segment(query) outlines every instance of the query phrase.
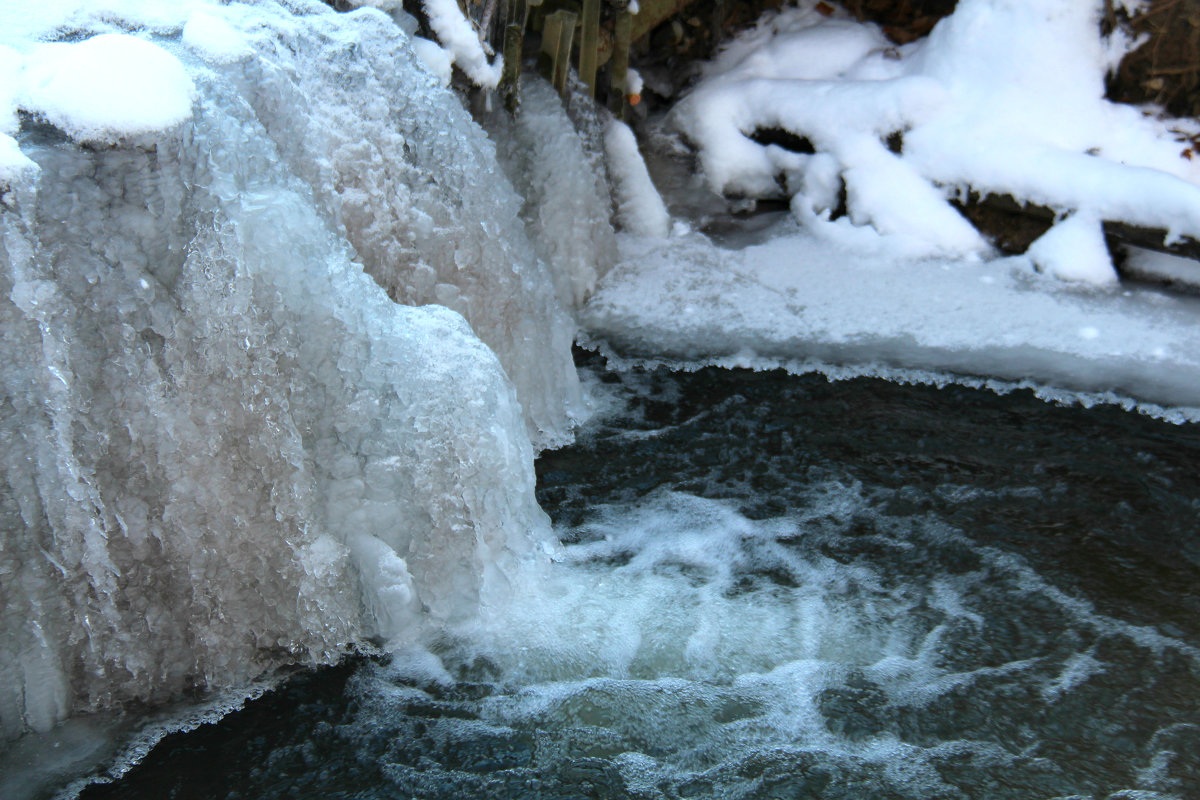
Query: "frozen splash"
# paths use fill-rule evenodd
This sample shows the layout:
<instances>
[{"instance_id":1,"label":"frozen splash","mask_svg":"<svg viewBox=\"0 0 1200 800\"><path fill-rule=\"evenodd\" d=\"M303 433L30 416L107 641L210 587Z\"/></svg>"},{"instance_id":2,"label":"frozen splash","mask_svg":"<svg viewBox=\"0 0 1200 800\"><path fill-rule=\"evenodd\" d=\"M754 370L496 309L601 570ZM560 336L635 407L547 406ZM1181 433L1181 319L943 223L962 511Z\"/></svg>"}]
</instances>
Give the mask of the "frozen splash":
<instances>
[{"instance_id":1,"label":"frozen splash","mask_svg":"<svg viewBox=\"0 0 1200 800\"><path fill-rule=\"evenodd\" d=\"M580 392L568 351L574 326L519 218L520 201L497 165L493 146L454 96L419 64L402 29L378 10L338 15L316 2L131 6L123 15L89 15L87 3L47 5L41 36L67 25L77 36L126 29L185 68L197 96L188 120L72 141L31 111L15 133L27 166L8 176L0 222L0 304L6 361L0 403L3 490L0 500L0 735L45 730L69 715L237 684L283 663L327 663L368 636L402 644L424 620L453 622L496 600L515 571L538 562L549 527L533 496L532 446L562 440L579 411Z\"/></svg>"}]
</instances>

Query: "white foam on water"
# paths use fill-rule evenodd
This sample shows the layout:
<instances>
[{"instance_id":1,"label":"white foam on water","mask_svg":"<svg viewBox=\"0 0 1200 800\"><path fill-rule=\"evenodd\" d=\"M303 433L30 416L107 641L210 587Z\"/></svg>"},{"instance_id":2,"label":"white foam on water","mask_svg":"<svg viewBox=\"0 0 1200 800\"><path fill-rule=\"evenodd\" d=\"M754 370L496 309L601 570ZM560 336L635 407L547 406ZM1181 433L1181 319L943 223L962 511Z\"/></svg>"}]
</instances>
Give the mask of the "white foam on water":
<instances>
[{"instance_id":1,"label":"white foam on water","mask_svg":"<svg viewBox=\"0 0 1200 800\"><path fill-rule=\"evenodd\" d=\"M884 599L870 570L832 570L829 564L797 559L776 542L801 533L787 520L757 523L744 518L727 504L679 494L668 494L627 511L613 510L583 529L590 543L570 546L554 556L556 565L537 582L524 581L521 599L478 622L478 629L462 632L513 680L524 682L577 679L592 676L647 678L668 675L726 683L745 673L767 672L780 664L808 658L848 664L874 663L888 647L907 653L903 635L861 623L860 605L881 602L903 606L904 600ZM798 586L790 591L770 583L742 586L742 574L768 568L784 570Z\"/></svg>"},{"instance_id":2,"label":"white foam on water","mask_svg":"<svg viewBox=\"0 0 1200 800\"><path fill-rule=\"evenodd\" d=\"M606 754L630 786L709 781L714 796L753 796L765 786L738 774L739 765L786 755L795 764L814 758L833 769L851 770L876 792L891 786L906 797L952 792L936 765L955 760L1002 770L1025 758L1008 743L925 735L920 744L885 727L854 729L855 714L938 714L938 707L998 703L1029 693L1052 707L1115 667L1097 657L1095 642L1115 638L1158 660L1171 653L1196 661L1194 649L1174 638L1097 613L1091 605L1056 588L1017 557L976 545L934 517L887 517L857 484L813 484L794 514L754 521L737 512L735 503L661 491L626 506L602 508L579 527L563 532L568 540L547 570L474 624L448 628L421 657L380 673L381 687L396 679L447 686L447 674L493 684L497 690L479 702L480 720L507 731L536 729ZM896 565L879 551L907 552L933 566L942 546L966 546L981 559L977 568L956 574ZM1004 605L1038 610L1023 638L989 643ZM824 547L839 544L876 554L868 558L833 558ZM992 646L1014 649L998 664ZM1006 719L1017 711L995 705L992 712ZM873 533L854 530L866 519ZM850 705L836 705L847 691Z\"/></svg>"}]
</instances>

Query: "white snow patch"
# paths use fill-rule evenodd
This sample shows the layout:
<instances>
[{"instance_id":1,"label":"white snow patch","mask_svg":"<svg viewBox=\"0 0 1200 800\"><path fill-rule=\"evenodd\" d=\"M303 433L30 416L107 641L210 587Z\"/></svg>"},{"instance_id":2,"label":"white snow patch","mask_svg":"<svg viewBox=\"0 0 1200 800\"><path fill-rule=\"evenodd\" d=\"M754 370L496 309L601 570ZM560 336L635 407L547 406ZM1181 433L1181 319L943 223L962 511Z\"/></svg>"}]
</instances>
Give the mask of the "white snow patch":
<instances>
[{"instance_id":1,"label":"white snow patch","mask_svg":"<svg viewBox=\"0 0 1200 800\"><path fill-rule=\"evenodd\" d=\"M1100 220L1090 213L1079 212L1054 225L1030 246L1026 254L1038 271L1063 280L1102 285L1114 285L1119 281L1106 245Z\"/></svg>"},{"instance_id":2,"label":"white snow patch","mask_svg":"<svg viewBox=\"0 0 1200 800\"><path fill-rule=\"evenodd\" d=\"M40 45L26 57L18 96L21 107L45 119L79 141L115 142L125 137L145 134L173 127L191 117L195 87L183 66L174 56L154 44L134 36L122 34L102 34L78 43L53 43Z\"/></svg>"},{"instance_id":3,"label":"white snow patch","mask_svg":"<svg viewBox=\"0 0 1200 800\"><path fill-rule=\"evenodd\" d=\"M798 207L818 211L829 206L831 166L824 162L816 179L807 179L808 158L752 139L757 131L782 130L810 141L818 153L832 157L845 182L850 220L886 234L903 231L943 253L982 251L981 240L947 202L946 192L966 188L1068 211L1085 210L1088 217L1160 229L1173 236L1200 237L1200 167L1180 156L1182 147L1170 124L1104 99L1104 76L1119 56L1139 43L1119 36L1102 40L1099 33L1100 2L964 0L924 40L902 47L893 47L875 26L856 22L840 10L829 18L816 11L816 0L804 0L795 7L769 16L729 45L703 71L704 78L672 112L672 123L697 146L705 177L714 191L756 197L816 194ZM1051 274L1108 282L1090 250L1076 267L1061 264ZM902 152L890 154L878 144L887 136L901 136Z\"/></svg>"},{"instance_id":4,"label":"white snow patch","mask_svg":"<svg viewBox=\"0 0 1200 800\"><path fill-rule=\"evenodd\" d=\"M226 63L239 60L250 55L252 51L243 35L224 20L206 11L197 11L190 16L182 31L182 42L209 61L217 63Z\"/></svg>"},{"instance_id":5,"label":"white snow patch","mask_svg":"<svg viewBox=\"0 0 1200 800\"><path fill-rule=\"evenodd\" d=\"M17 107L18 81L22 65L22 57L16 50L0 44L0 133L11 134L17 130L18 124L16 115Z\"/></svg>"},{"instance_id":6,"label":"white snow patch","mask_svg":"<svg viewBox=\"0 0 1200 800\"><path fill-rule=\"evenodd\" d=\"M641 95L644 88L644 80L640 73L635 69L629 68L626 74L626 93L629 95Z\"/></svg>"},{"instance_id":7,"label":"white snow patch","mask_svg":"<svg viewBox=\"0 0 1200 800\"><path fill-rule=\"evenodd\" d=\"M470 21L466 18L455 0L423 0L423 5L429 20L430 26L453 61L477 85L484 88L494 88L498 85L502 72L502 58L497 56L490 63L478 32Z\"/></svg>"},{"instance_id":8,"label":"white snow patch","mask_svg":"<svg viewBox=\"0 0 1200 800\"><path fill-rule=\"evenodd\" d=\"M6 134L0 134L0 191L4 190L4 185L16 180L27 171L36 169L36 164L22 153L15 139Z\"/></svg>"}]
</instances>

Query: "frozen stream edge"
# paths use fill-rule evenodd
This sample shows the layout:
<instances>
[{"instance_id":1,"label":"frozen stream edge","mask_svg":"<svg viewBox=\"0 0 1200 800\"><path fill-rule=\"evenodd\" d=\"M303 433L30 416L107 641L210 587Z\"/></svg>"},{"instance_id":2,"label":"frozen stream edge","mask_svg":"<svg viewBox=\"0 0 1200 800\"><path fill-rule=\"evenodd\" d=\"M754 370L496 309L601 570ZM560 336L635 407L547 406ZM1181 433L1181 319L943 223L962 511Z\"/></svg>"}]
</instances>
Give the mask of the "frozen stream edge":
<instances>
[{"instance_id":1,"label":"frozen stream edge","mask_svg":"<svg viewBox=\"0 0 1200 800\"><path fill-rule=\"evenodd\" d=\"M860 375L939 385L949 382L1001 391L1027 387L1051 402L1111 403L1175 423L1200 420L1200 300L1142 287L1097 288L1063 284L1034 273L1025 257L991 260L908 259L865 248L857 252L800 232L787 221L769 240L737 250L723 249L701 234L689 232L666 240L620 236L622 262L604 278L581 315L589 344L626 363L661 364L688 370L708 365L762 369L780 367L794 373L818 372L835 379Z\"/></svg>"}]
</instances>

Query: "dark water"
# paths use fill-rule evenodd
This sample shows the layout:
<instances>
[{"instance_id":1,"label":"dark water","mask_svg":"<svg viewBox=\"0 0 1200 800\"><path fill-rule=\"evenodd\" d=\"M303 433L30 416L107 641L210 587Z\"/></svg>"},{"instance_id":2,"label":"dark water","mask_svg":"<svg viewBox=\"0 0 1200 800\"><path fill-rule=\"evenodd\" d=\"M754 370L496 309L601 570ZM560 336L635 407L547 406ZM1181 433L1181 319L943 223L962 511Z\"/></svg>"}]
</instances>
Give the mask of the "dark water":
<instances>
[{"instance_id":1,"label":"dark water","mask_svg":"<svg viewBox=\"0 0 1200 800\"><path fill-rule=\"evenodd\" d=\"M296 679L215 725L167 738L119 783L88 788L85 798L682 798L686 797L859 799L1200 798L1200 432L1113 409L1059 408L1022 393L1002 397L979 390L904 386L865 378L835 384L814 376L707 370L696 373L594 374L619 401L569 448L544 455L538 463L540 500L567 546L554 575L490 632L449 634L428 644L446 670L439 678L409 657L362 659Z\"/></svg>"}]
</instances>

